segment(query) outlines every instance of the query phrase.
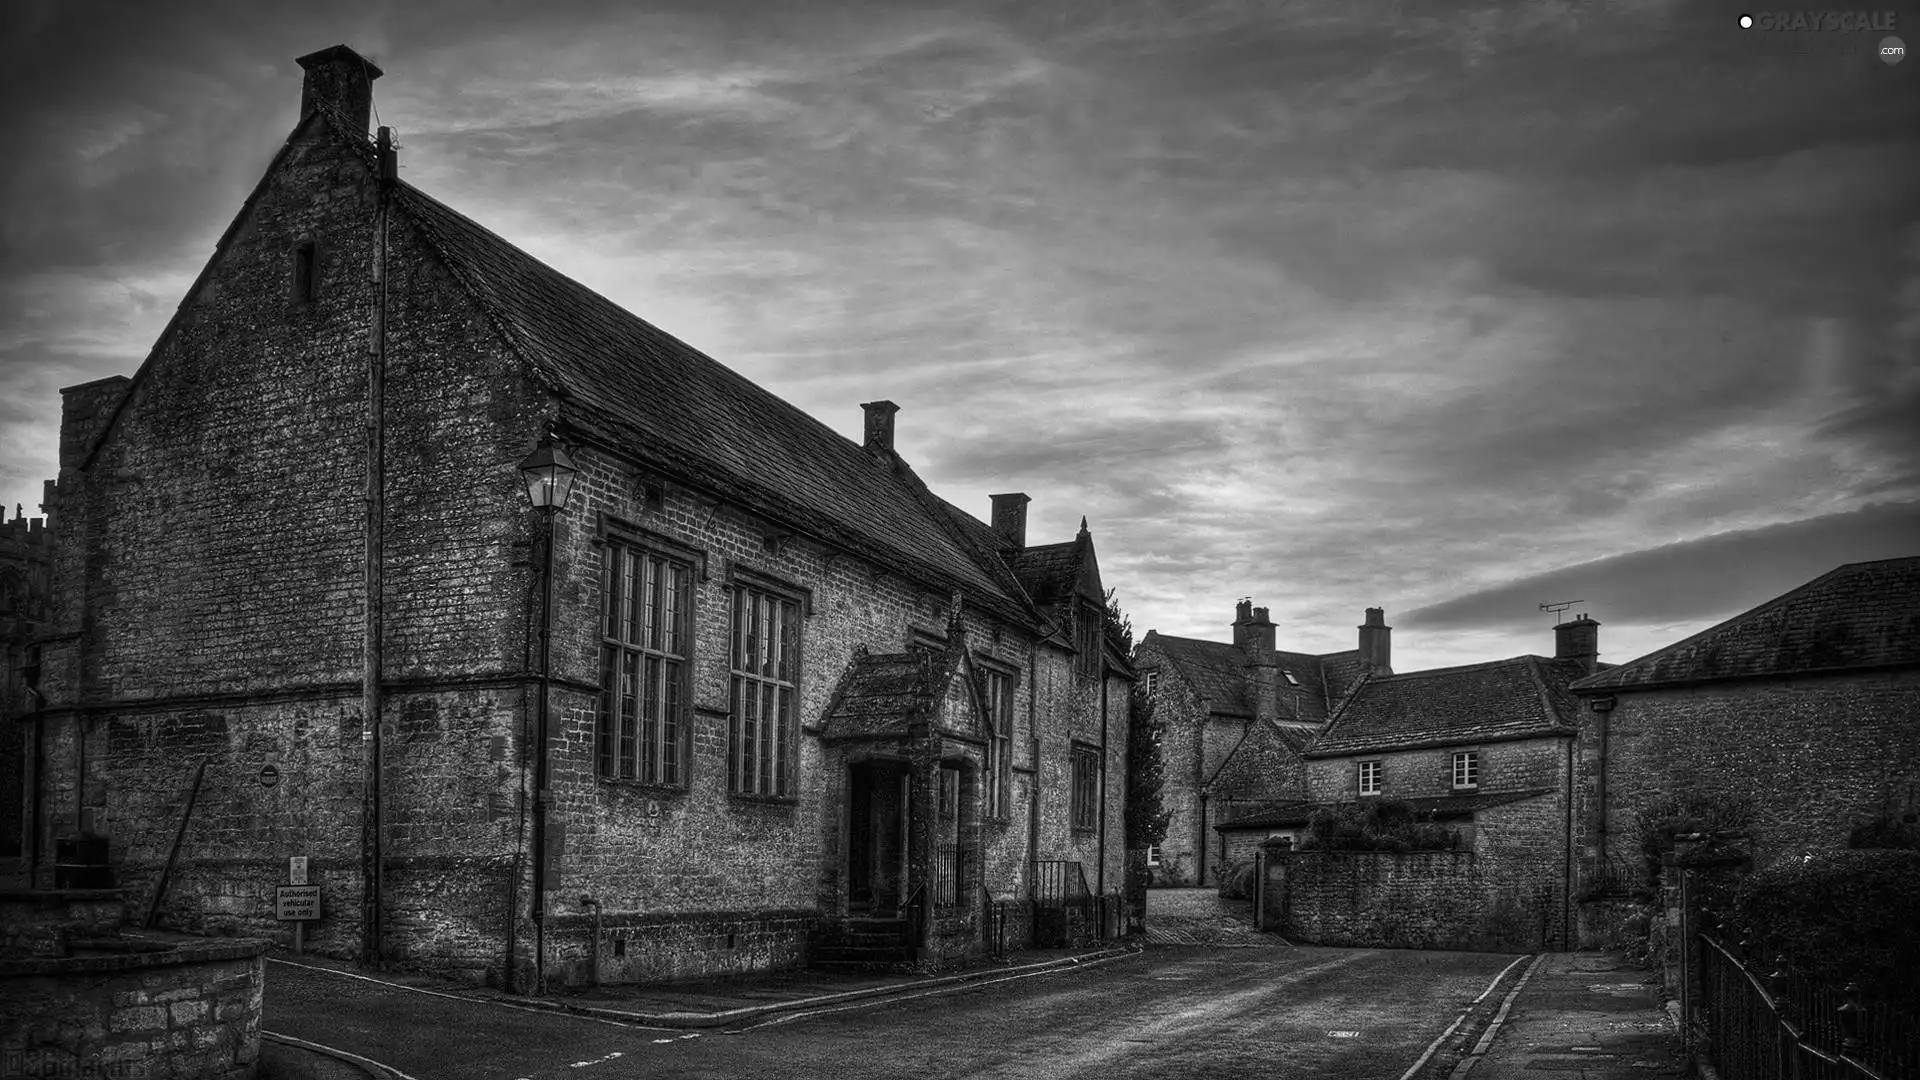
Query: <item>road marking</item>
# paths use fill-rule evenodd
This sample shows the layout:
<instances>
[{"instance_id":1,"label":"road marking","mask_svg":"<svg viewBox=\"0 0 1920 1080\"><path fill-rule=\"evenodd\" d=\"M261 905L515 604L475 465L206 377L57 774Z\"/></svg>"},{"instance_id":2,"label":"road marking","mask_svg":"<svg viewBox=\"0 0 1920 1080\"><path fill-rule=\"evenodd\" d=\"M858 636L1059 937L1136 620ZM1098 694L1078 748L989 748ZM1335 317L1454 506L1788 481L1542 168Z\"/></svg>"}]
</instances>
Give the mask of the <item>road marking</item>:
<instances>
[{"instance_id":1,"label":"road marking","mask_svg":"<svg viewBox=\"0 0 1920 1080\"><path fill-rule=\"evenodd\" d=\"M1477 1057L1485 1054L1506 1019L1515 1000L1532 976L1546 960L1548 954L1542 953L1527 970L1506 997L1490 1025L1469 1056Z\"/></svg>"},{"instance_id":2,"label":"road marking","mask_svg":"<svg viewBox=\"0 0 1920 1080\"><path fill-rule=\"evenodd\" d=\"M1063 967L1051 968L993 979L982 979L935 988L917 993L864 1000L838 1006L785 1014L743 1027L727 1029L724 1034L738 1034L807 1018L861 1008L866 1008L969 990L991 985L1035 977L1075 972L1115 960L1126 959L1140 954L1130 952L1125 954L1098 958Z\"/></svg>"},{"instance_id":3,"label":"road marking","mask_svg":"<svg viewBox=\"0 0 1920 1080\"><path fill-rule=\"evenodd\" d=\"M390 1080L415 1080L417 1079L393 1067L345 1050L262 1029L258 1032L264 1038L331 1056L365 1067Z\"/></svg>"},{"instance_id":4,"label":"road marking","mask_svg":"<svg viewBox=\"0 0 1920 1080\"><path fill-rule=\"evenodd\" d=\"M552 1009L521 1005L489 998L468 996L407 985L352 972L291 961L275 957L266 957L268 962L318 973L373 983L381 986L478 1005L486 1005L526 1012L550 1015L565 1015L576 1019L636 1030L671 1031L676 1029L618 1021L567 1010L559 1013Z\"/></svg>"},{"instance_id":5,"label":"road marking","mask_svg":"<svg viewBox=\"0 0 1920 1080\"><path fill-rule=\"evenodd\" d=\"M614 1051L600 1058L570 1063L569 1067L575 1069L589 1067L617 1059L624 1056L624 1052Z\"/></svg>"},{"instance_id":6,"label":"road marking","mask_svg":"<svg viewBox=\"0 0 1920 1080\"><path fill-rule=\"evenodd\" d=\"M1327 1032L1328 1036L1335 1038L1358 1038L1362 1032L1351 1030L1331 1030Z\"/></svg>"},{"instance_id":7,"label":"road marking","mask_svg":"<svg viewBox=\"0 0 1920 1080\"><path fill-rule=\"evenodd\" d=\"M1418 1060L1401 1076L1399 1080L1411 1080L1425 1065L1442 1045L1466 1019L1473 1007L1489 996L1512 969L1526 959L1524 955L1516 958L1500 971L1480 994L1427 1047Z\"/></svg>"}]
</instances>

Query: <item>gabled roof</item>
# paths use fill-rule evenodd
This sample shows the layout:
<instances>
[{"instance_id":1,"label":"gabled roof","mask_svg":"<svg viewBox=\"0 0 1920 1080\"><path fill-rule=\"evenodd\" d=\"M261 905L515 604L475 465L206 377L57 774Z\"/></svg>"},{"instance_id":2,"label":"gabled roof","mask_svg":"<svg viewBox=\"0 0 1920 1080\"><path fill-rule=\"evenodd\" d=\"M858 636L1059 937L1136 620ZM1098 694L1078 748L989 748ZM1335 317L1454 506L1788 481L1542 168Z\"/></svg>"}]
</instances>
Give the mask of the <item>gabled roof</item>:
<instances>
[{"instance_id":1,"label":"gabled roof","mask_svg":"<svg viewBox=\"0 0 1920 1080\"><path fill-rule=\"evenodd\" d=\"M1247 654L1239 647L1228 643L1163 635L1151 630L1142 643L1159 649L1171 664L1176 666L1198 695L1209 700L1212 712L1228 715L1253 716L1256 704L1248 694ZM1279 720L1322 723L1349 683L1364 669L1356 649L1322 656L1279 650L1274 651L1280 672Z\"/></svg>"},{"instance_id":2,"label":"gabled roof","mask_svg":"<svg viewBox=\"0 0 1920 1080\"><path fill-rule=\"evenodd\" d=\"M821 718L824 738L905 737L908 725L932 715L945 691L946 671L942 656L926 649L901 653L879 654L855 653Z\"/></svg>"},{"instance_id":3,"label":"gabled roof","mask_svg":"<svg viewBox=\"0 0 1920 1080\"><path fill-rule=\"evenodd\" d=\"M1036 605L1050 607L1076 597L1104 606L1104 591L1086 523L1083 518L1080 532L1074 540L1063 543L1030 546L1018 549L1007 548L1003 550L1021 586Z\"/></svg>"},{"instance_id":4,"label":"gabled roof","mask_svg":"<svg viewBox=\"0 0 1920 1080\"><path fill-rule=\"evenodd\" d=\"M1438 820L1455 819L1472 815L1476 811L1521 801L1553 792L1553 788L1535 788L1522 791L1422 797L1403 800L1412 806L1415 813ZM1216 831L1303 826L1309 822L1315 812L1342 804L1298 802L1243 815L1215 826Z\"/></svg>"},{"instance_id":5,"label":"gabled roof","mask_svg":"<svg viewBox=\"0 0 1920 1080\"><path fill-rule=\"evenodd\" d=\"M401 182L396 201L539 379L561 397L563 421L618 450L750 507L770 510L781 519L858 552L870 551L932 583L957 588L1008 615L1023 606L916 475L895 454L871 452L706 355L562 274L419 189Z\"/></svg>"},{"instance_id":6,"label":"gabled roof","mask_svg":"<svg viewBox=\"0 0 1920 1080\"><path fill-rule=\"evenodd\" d=\"M1846 564L1800 587L1679 642L1577 682L1573 688L1580 693L1647 688L1721 680L1920 666L1920 556Z\"/></svg>"},{"instance_id":7,"label":"gabled roof","mask_svg":"<svg viewBox=\"0 0 1920 1080\"><path fill-rule=\"evenodd\" d=\"M1322 757L1456 743L1505 740L1574 731L1579 715L1567 686L1586 672L1581 662L1549 659L1530 655L1496 662L1368 678L1338 709L1324 733L1306 750L1306 757Z\"/></svg>"}]
</instances>

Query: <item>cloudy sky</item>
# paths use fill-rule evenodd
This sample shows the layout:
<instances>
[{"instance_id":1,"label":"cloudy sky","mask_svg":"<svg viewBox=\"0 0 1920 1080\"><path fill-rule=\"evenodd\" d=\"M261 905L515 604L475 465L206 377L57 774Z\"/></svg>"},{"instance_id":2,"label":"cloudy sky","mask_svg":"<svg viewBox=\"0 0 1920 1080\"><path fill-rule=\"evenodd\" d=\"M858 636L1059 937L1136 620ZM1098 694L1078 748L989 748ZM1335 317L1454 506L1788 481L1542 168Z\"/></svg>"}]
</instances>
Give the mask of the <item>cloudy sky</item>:
<instances>
[{"instance_id":1,"label":"cloudy sky","mask_svg":"<svg viewBox=\"0 0 1920 1080\"><path fill-rule=\"evenodd\" d=\"M8 1L0 76L0 499L34 509L54 463L60 387L134 369L297 115L300 53L345 42L383 66L375 107L400 136L403 177L857 439L862 400L899 402L899 447L941 494L985 516L992 491L1030 492L1033 541L1067 540L1085 513L1136 629L1223 638L1238 596L1270 607L1286 648L1347 649L1364 606L1387 608L1400 670L1552 650L1547 601L1584 600L1614 662L1650 651L1847 561L1920 553L1920 62L1882 63L1876 33L1768 33L1738 28L1739 4L1696 2L1375 3L1364 0L1061 0L1006 2L333 3ZM1920 46L1920 5L1886 7Z\"/></svg>"}]
</instances>

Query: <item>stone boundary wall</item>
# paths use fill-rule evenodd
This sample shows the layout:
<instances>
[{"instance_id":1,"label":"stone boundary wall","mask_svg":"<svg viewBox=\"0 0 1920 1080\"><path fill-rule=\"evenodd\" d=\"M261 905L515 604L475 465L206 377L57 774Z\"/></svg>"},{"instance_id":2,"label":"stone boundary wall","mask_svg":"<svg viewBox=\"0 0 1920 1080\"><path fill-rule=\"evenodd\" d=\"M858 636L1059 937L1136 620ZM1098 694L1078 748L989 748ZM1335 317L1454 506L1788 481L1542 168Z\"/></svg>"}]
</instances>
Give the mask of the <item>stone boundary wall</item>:
<instances>
[{"instance_id":1,"label":"stone boundary wall","mask_svg":"<svg viewBox=\"0 0 1920 1080\"><path fill-rule=\"evenodd\" d=\"M257 1074L265 941L237 940L217 942L191 942L166 950L0 961L0 999L8 1003L0 1023L0 1075L141 1077L147 1080L251 1080Z\"/></svg>"},{"instance_id":2,"label":"stone boundary wall","mask_svg":"<svg viewBox=\"0 0 1920 1080\"><path fill-rule=\"evenodd\" d=\"M773 911L640 915L614 913L602 918L599 971L602 983L648 983L720 977L803 967L810 937L818 930L819 914L810 910L779 910ZM587 914L550 915L547 927L550 978L558 978L570 985L585 985L591 977L592 918ZM522 950L530 953L532 942L525 942Z\"/></svg>"},{"instance_id":3,"label":"stone boundary wall","mask_svg":"<svg viewBox=\"0 0 1920 1080\"><path fill-rule=\"evenodd\" d=\"M1279 913L1282 935L1297 942L1332 946L1511 951L1530 951L1541 947L1541 914L1527 896L1489 878L1482 860L1473 852L1309 852L1273 856L1268 863L1267 901L1269 913Z\"/></svg>"}]
</instances>

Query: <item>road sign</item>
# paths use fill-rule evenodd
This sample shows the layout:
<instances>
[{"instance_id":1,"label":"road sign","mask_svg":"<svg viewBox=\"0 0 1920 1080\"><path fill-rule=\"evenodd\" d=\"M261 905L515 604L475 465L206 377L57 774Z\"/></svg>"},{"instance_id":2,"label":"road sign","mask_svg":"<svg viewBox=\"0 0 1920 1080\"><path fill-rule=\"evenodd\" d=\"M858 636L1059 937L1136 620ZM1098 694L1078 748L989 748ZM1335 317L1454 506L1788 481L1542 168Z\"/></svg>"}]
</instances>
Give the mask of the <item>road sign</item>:
<instances>
[{"instance_id":1,"label":"road sign","mask_svg":"<svg viewBox=\"0 0 1920 1080\"><path fill-rule=\"evenodd\" d=\"M276 887L275 903L276 919L283 921L312 921L321 918L320 891L318 885L289 885Z\"/></svg>"},{"instance_id":2,"label":"road sign","mask_svg":"<svg viewBox=\"0 0 1920 1080\"><path fill-rule=\"evenodd\" d=\"M289 860L289 871L288 884L296 886L304 886L309 884L308 875L308 866L309 856L291 856Z\"/></svg>"},{"instance_id":3,"label":"road sign","mask_svg":"<svg viewBox=\"0 0 1920 1080\"><path fill-rule=\"evenodd\" d=\"M279 770L272 764L267 764L259 771L259 781L263 787L270 788L276 786L279 781Z\"/></svg>"}]
</instances>

